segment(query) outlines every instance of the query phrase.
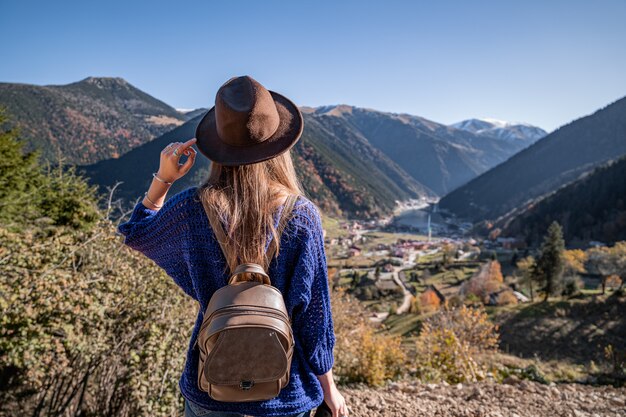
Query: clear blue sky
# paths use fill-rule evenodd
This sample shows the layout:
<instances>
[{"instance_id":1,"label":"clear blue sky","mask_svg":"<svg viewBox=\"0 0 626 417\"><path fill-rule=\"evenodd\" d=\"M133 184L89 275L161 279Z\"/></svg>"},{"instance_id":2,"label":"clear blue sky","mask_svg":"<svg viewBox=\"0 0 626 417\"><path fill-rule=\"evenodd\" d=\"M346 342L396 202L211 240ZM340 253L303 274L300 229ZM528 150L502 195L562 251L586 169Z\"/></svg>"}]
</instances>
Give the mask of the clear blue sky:
<instances>
[{"instance_id":1,"label":"clear blue sky","mask_svg":"<svg viewBox=\"0 0 626 417\"><path fill-rule=\"evenodd\" d=\"M447 124L471 117L488 117L533 123L549 131L626 95L626 1L405 1L192 1L56 1L0 0L0 81L42 84L65 84L90 76L118 76L177 108L211 107L218 87L232 75L249 74L269 88L290 96L299 105L347 104L418 115Z\"/></svg>"}]
</instances>

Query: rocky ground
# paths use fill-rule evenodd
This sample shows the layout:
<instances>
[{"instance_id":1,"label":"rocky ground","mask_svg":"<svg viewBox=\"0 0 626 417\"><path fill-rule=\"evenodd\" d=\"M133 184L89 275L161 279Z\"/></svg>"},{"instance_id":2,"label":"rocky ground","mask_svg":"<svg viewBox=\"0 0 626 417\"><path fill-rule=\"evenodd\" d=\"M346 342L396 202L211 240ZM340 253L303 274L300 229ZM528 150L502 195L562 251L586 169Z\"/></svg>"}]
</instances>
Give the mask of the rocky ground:
<instances>
[{"instance_id":1,"label":"rocky ground","mask_svg":"<svg viewBox=\"0 0 626 417\"><path fill-rule=\"evenodd\" d=\"M374 389L356 385L340 387L351 411L349 417L374 416L385 416L498 417L539 417L626 416L626 388L614 388L610 386L593 386L577 384L552 384L548 385L522 380L509 379L502 384L487 382L454 385L440 384L422 384L415 382L396 382L381 388Z\"/></svg>"}]
</instances>

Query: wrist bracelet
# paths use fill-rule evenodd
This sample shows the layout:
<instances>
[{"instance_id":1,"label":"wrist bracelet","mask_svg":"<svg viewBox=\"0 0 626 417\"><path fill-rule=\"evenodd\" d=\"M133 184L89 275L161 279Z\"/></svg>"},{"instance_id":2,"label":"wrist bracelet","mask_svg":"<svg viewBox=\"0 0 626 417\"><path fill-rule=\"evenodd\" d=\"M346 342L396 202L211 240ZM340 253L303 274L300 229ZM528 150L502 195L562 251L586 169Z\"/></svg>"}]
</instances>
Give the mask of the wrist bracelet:
<instances>
[{"instance_id":1,"label":"wrist bracelet","mask_svg":"<svg viewBox=\"0 0 626 417\"><path fill-rule=\"evenodd\" d=\"M164 180L159 177L158 176L156 172L155 172L152 174L153 178L154 178L163 183L168 185L172 185L174 183L172 182L168 182Z\"/></svg>"},{"instance_id":2,"label":"wrist bracelet","mask_svg":"<svg viewBox=\"0 0 626 417\"><path fill-rule=\"evenodd\" d=\"M156 208L161 208L162 206L162 205L160 206L156 205L148 196L148 195L147 191L144 195L147 200Z\"/></svg>"}]
</instances>

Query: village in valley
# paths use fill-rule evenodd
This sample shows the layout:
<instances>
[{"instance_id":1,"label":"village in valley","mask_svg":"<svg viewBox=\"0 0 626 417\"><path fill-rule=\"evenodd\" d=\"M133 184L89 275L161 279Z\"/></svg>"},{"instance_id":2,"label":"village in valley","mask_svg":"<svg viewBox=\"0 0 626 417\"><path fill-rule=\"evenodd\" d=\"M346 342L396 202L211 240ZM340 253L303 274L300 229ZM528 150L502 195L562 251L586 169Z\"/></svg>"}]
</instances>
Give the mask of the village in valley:
<instances>
[{"instance_id":1,"label":"village in valley","mask_svg":"<svg viewBox=\"0 0 626 417\"><path fill-rule=\"evenodd\" d=\"M479 239L471 236L469 224L438 216L436 210L421 208L419 213L428 220L412 227L398 221L398 215L379 220L361 221L324 218L324 232L330 280L334 288L341 288L358 299L367 309L370 321L395 334L404 336L410 342L419 332L419 325L424 317L434 313L444 306L475 305L486 306L491 313L499 307L515 306L529 303L534 296L528 261L533 253L522 240L508 237L491 236ZM587 273L582 280L578 279L576 290L588 293L599 293L600 278ZM431 216L438 220L431 222Z\"/></svg>"}]
</instances>

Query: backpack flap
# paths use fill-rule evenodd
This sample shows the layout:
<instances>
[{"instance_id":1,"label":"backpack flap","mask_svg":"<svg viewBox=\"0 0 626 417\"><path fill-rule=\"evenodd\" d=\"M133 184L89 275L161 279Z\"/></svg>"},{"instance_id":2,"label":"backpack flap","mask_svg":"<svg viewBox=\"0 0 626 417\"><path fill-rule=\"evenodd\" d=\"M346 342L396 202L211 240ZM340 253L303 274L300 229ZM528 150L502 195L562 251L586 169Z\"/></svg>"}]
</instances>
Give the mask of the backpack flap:
<instances>
[{"instance_id":1,"label":"backpack flap","mask_svg":"<svg viewBox=\"0 0 626 417\"><path fill-rule=\"evenodd\" d=\"M214 347L206 359L204 367L204 375L209 383L220 385L235 385L245 387L259 383L278 380L288 372L289 358L276 331L264 328L243 327L227 329L221 332Z\"/></svg>"}]
</instances>

